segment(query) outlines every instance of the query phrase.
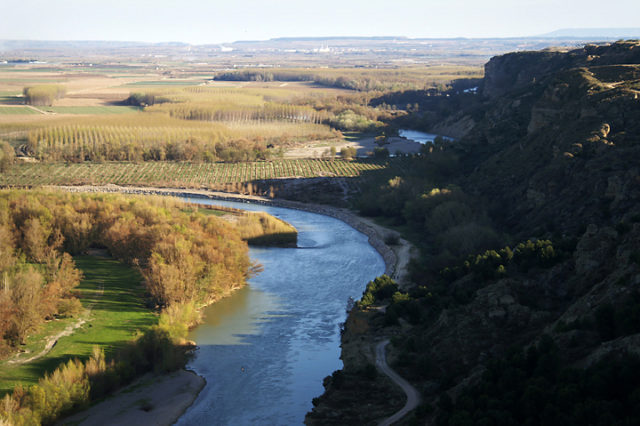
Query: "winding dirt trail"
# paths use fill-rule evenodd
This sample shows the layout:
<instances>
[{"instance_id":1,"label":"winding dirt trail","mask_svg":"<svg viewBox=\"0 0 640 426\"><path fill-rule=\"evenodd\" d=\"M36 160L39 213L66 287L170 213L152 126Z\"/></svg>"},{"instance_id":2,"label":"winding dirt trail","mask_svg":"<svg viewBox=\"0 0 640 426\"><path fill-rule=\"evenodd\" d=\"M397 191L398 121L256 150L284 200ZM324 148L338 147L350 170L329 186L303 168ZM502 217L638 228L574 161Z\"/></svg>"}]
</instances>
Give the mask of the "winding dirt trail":
<instances>
[{"instance_id":1,"label":"winding dirt trail","mask_svg":"<svg viewBox=\"0 0 640 426\"><path fill-rule=\"evenodd\" d=\"M60 338L71 335L77 329L87 322L87 320L95 303L88 306L83 316L73 323L68 325L65 329L55 335L48 338L44 348L37 354L25 359L16 359L7 361L8 364L24 364L40 358L48 354L56 345ZM102 296L104 292L104 284L99 288L98 297Z\"/></svg>"},{"instance_id":2,"label":"winding dirt trail","mask_svg":"<svg viewBox=\"0 0 640 426\"><path fill-rule=\"evenodd\" d=\"M411 411L417 407L420 401L420 394L414 387L398 374L387 364L386 357L386 346L389 342L389 340L385 340L377 344L376 349L376 367L385 374L404 391L407 396L407 401L402 409L391 416L383 420L379 425L382 426L388 426L398 421Z\"/></svg>"}]
</instances>

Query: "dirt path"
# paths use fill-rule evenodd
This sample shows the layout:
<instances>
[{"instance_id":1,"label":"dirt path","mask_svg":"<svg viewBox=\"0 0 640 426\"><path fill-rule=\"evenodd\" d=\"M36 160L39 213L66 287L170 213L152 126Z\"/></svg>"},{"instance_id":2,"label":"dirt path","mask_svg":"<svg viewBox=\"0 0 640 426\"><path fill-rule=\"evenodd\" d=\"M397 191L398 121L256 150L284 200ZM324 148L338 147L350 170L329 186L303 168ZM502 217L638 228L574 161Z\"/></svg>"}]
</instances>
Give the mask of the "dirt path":
<instances>
[{"instance_id":1,"label":"dirt path","mask_svg":"<svg viewBox=\"0 0 640 426\"><path fill-rule=\"evenodd\" d=\"M73 323L69 325L62 331L55 335L48 338L44 348L41 352L26 359L17 359L8 361L7 364L24 364L40 358L48 354L62 337L69 336L77 329L87 322L87 319L90 314L95 302L88 306L83 316ZM102 296L104 292L104 285L102 285L98 293L98 297Z\"/></svg>"},{"instance_id":2,"label":"dirt path","mask_svg":"<svg viewBox=\"0 0 640 426\"><path fill-rule=\"evenodd\" d=\"M400 237L400 234L396 231L388 229L376 223L370 219L357 216L358 220L370 227L385 240L385 244L395 255L395 263L392 269L391 277L398 283L401 288L405 288L408 283L408 277L409 273L408 266L411 258L416 256L417 249L408 241ZM387 244L386 241L390 238L396 239L394 244Z\"/></svg>"},{"instance_id":3,"label":"dirt path","mask_svg":"<svg viewBox=\"0 0 640 426\"><path fill-rule=\"evenodd\" d=\"M31 105L29 105L25 104L26 107L37 112L41 114L46 115L50 114L49 112L42 110Z\"/></svg>"},{"instance_id":4,"label":"dirt path","mask_svg":"<svg viewBox=\"0 0 640 426\"><path fill-rule=\"evenodd\" d=\"M402 409L391 416L383 420L379 425L382 426L388 426L398 421L411 411L417 407L420 401L420 394L414 387L392 369L388 366L386 359L386 346L389 342L389 340L385 340L377 344L376 349L376 364L377 368L390 378L395 383L402 389L407 396L407 401Z\"/></svg>"}]
</instances>

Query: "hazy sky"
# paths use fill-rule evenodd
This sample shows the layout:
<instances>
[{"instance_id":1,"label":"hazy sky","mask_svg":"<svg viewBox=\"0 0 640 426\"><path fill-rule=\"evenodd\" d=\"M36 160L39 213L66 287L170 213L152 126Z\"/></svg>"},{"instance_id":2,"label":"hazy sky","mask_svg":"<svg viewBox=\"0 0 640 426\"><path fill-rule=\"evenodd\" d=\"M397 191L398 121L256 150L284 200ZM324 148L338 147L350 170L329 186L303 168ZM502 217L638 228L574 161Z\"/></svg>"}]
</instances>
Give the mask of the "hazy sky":
<instances>
[{"instance_id":1,"label":"hazy sky","mask_svg":"<svg viewBox=\"0 0 640 426\"><path fill-rule=\"evenodd\" d=\"M11 0L0 0L0 39L63 40L122 40L160 42L165 41L180 41L198 44L297 36L395 36L422 37L502 37L536 35L562 28L607 27L640 27L640 0L343 0L224 0Z\"/></svg>"}]
</instances>

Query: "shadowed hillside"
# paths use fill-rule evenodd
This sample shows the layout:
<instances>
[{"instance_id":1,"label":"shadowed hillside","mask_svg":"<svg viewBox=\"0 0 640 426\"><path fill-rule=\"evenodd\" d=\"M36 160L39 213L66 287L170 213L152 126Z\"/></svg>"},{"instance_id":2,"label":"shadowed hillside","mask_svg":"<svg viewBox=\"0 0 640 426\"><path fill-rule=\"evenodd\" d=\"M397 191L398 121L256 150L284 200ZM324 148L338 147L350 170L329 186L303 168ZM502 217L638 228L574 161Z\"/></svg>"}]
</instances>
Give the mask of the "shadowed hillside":
<instances>
[{"instance_id":1,"label":"shadowed hillside","mask_svg":"<svg viewBox=\"0 0 640 426\"><path fill-rule=\"evenodd\" d=\"M640 173L640 42L629 41L565 52L553 51L513 53L494 58L486 65L482 91L472 106L450 113L448 123L466 122L465 136L454 143L431 147L399 177L388 175L373 178L359 199L360 209L398 226L422 248L422 256L414 264L411 287L391 295L370 295L351 312L343 339L344 372L354 381L364 380L357 373L365 362L361 342L391 336L390 358L396 361L394 367L420 390L425 401L413 414L415 421L446 425L487 424L633 424L639 421L635 396L640 393L640 377L634 373L640 359ZM328 378L325 392L307 421L323 423L330 412L363 403L349 398ZM376 420L361 411L351 420L364 422ZM376 210L370 201L375 193L386 204ZM367 307L371 304L387 306L384 311ZM461 247L474 247L464 253Z\"/></svg>"}]
</instances>

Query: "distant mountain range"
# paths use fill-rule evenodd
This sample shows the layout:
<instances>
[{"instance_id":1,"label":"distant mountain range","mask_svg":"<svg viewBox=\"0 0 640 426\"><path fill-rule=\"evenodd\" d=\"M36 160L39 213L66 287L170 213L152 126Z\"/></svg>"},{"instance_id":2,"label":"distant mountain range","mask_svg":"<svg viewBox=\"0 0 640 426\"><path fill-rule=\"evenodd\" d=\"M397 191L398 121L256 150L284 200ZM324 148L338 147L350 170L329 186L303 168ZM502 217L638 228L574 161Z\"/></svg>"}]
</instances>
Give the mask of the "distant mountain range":
<instances>
[{"instance_id":1,"label":"distant mountain range","mask_svg":"<svg viewBox=\"0 0 640 426\"><path fill-rule=\"evenodd\" d=\"M608 42L624 39L640 39L640 28L593 28L589 29L564 29L537 36L502 38L424 38L363 36L307 37L285 37L266 40L244 40L231 43L195 45L179 42L156 43L115 41L78 41L0 40L0 62L31 61L46 61L50 62L74 60L78 61L101 62L114 59L125 60L144 58L149 61L158 62L165 60L211 62L224 67L243 66L255 66L259 64L286 64L290 66L309 66L311 60L315 66L339 63L343 66L396 66L400 63L411 64L436 64L449 63L479 65L486 63L491 57L514 51L533 51L552 47L564 49L573 49L589 43Z\"/></svg>"},{"instance_id":2,"label":"distant mountain range","mask_svg":"<svg viewBox=\"0 0 640 426\"><path fill-rule=\"evenodd\" d=\"M539 37L552 38L567 38L590 39L605 39L612 40L623 39L640 38L640 27L636 28L573 28L561 29L548 33L540 35Z\"/></svg>"}]
</instances>

